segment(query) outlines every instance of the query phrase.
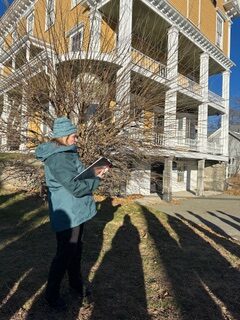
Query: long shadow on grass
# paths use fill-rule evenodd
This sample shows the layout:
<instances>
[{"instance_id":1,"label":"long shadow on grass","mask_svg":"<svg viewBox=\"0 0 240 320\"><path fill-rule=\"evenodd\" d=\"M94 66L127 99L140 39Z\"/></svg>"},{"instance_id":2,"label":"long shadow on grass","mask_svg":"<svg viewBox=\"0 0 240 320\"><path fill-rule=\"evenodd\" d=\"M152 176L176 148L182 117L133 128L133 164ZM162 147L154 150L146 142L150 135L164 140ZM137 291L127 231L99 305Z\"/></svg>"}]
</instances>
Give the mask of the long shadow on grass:
<instances>
[{"instance_id":1,"label":"long shadow on grass","mask_svg":"<svg viewBox=\"0 0 240 320\"><path fill-rule=\"evenodd\" d=\"M229 225L239 231L240 231L240 226L237 224L221 217L214 213L210 211L207 211L209 214L217 218L223 222Z\"/></svg>"},{"instance_id":2,"label":"long shadow on grass","mask_svg":"<svg viewBox=\"0 0 240 320\"><path fill-rule=\"evenodd\" d=\"M215 297L220 300L235 319L240 319L240 304L239 300L240 290L240 274L238 270L232 267L232 265L213 247L203 238L199 236L183 222L177 222L175 218L169 217L169 221L171 226L177 233L180 239L180 244L188 254L188 260L191 261L191 265L194 271L212 294Z\"/></svg>"},{"instance_id":3,"label":"long shadow on grass","mask_svg":"<svg viewBox=\"0 0 240 320\"><path fill-rule=\"evenodd\" d=\"M55 253L55 247L56 243L54 234L50 229L47 217L47 210L43 210L34 216L30 221L31 227L17 239L4 247L0 252L0 272L1 276L0 295L0 319L8 320L12 318L19 319L33 319L37 320L42 319L47 320L58 319L77 319L81 302L76 298L70 300L69 293L63 290L63 294L70 306L69 310L61 314L57 314L47 306L43 298L43 295L48 274L50 263ZM17 223L19 218L18 214L15 222ZM22 201L26 204L26 198ZM43 218L38 220L39 216ZM37 200L34 204L38 204Z\"/></svg>"},{"instance_id":4,"label":"long shadow on grass","mask_svg":"<svg viewBox=\"0 0 240 320\"><path fill-rule=\"evenodd\" d=\"M0 205L1 205L10 199L16 196L17 195L21 194L23 192L19 191L18 192L10 193L8 193L0 195Z\"/></svg>"},{"instance_id":5,"label":"long shadow on grass","mask_svg":"<svg viewBox=\"0 0 240 320\"><path fill-rule=\"evenodd\" d=\"M37 214L33 212L43 205L42 200L32 194L31 196L23 196L19 199L17 198L10 203L7 207L1 208L0 215L0 248L5 246L10 243L16 239L20 238L31 226L36 221L34 220L42 219L45 214L46 217L46 212L42 212ZM19 193L10 195L13 197Z\"/></svg>"},{"instance_id":6,"label":"long shadow on grass","mask_svg":"<svg viewBox=\"0 0 240 320\"><path fill-rule=\"evenodd\" d=\"M227 233L215 224L211 222L210 221L203 218L202 216L195 213L191 211L186 211L190 214L195 217L208 227L214 231L216 233L220 235L225 237L226 238L231 238Z\"/></svg>"},{"instance_id":7,"label":"long shadow on grass","mask_svg":"<svg viewBox=\"0 0 240 320\"><path fill-rule=\"evenodd\" d=\"M83 251L83 276L85 280L89 279L91 270L94 265L98 259L98 258L103 246L103 242L104 230L106 226L109 222L113 220L114 214L118 209L120 205L113 206L112 202L112 198L109 197L96 205L100 207L96 216L85 224L84 229L84 235L83 242L84 240Z\"/></svg>"},{"instance_id":8,"label":"long shadow on grass","mask_svg":"<svg viewBox=\"0 0 240 320\"><path fill-rule=\"evenodd\" d=\"M178 235L179 242L172 238L159 219L145 207L142 207L142 211L146 219L148 226L148 231L156 246L159 256L172 287L172 292L181 314L181 320L224 320L219 307L215 303L205 288L201 279L202 273L206 273L204 280L208 279L215 274L215 263L220 270L222 264L227 266L227 262L213 249L207 247L210 247L188 227L183 222L176 218L168 216L168 222L172 228ZM222 272L218 275L221 279ZM201 271L201 276L198 272Z\"/></svg>"},{"instance_id":9,"label":"long shadow on grass","mask_svg":"<svg viewBox=\"0 0 240 320\"><path fill-rule=\"evenodd\" d=\"M224 212L219 210L216 211L222 214L222 215L226 215L228 217L232 219L236 222L240 223L240 218L237 217Z\"/></svg>"},{"instance_id":10,"label":"long shadow on grass","mask_svg":"<svg viewBox=\"0 0 240 320\"><path fill-rule=\"evenodd\" d=\"M139 249L140 237L137 229L132 223L129 215L124 216L124 223L117 231L113 239L111 248L105 255L99 268L96 272L93 282L94 292L94 307L90 320L109 320L116 319L121 320L132 319L145 320L149 319L147 311L146 295L145 291L142 261Z\"/></svg>"},{"instance_id":11,"label":"long shadow on grass","mask_svg":"<svg viewBox=\"0 0 240 320\"><path fill-rule=\"evenodd\" d=\"M44 210L34 216L31 220L26 222L26 227L20 226L20 232L18 227L19 219L19 215L16 215L15 227L17 236L18 237L14 238L14 229L11 224L14 223L12 216L9 225L9 236L10 242L5 245L0 252L0 272L1 276L0 293L0 311L1 319L11 319L15 313L18 313L26 302L42 287L45 281L45 265L48 258L48 253L51 251L51 247L49 239L49 229L47 221L44 217L46 216L46 211ZM26 198L21 202L27 203ZM7 238L3 240L7 243ZM38 220L41 216L42 219ZM28 211L26 206L26 212Z\"/></svg>"},{"instance_id":12,"label":"long shadow on grass","mask_svg":"<svg viewBox=\"0 0 240 320\"><path fill-rule=\"evenodd\" d=\"M206 229L192 221L187 219L182 215L178 214L175 215L180 218L183 221L187 223L204 234L206 236L212 240L217 244L221 246L229 252L234 255L240 258L240 245L230 240L216 234Z\"/></svg>"}]
</instances>

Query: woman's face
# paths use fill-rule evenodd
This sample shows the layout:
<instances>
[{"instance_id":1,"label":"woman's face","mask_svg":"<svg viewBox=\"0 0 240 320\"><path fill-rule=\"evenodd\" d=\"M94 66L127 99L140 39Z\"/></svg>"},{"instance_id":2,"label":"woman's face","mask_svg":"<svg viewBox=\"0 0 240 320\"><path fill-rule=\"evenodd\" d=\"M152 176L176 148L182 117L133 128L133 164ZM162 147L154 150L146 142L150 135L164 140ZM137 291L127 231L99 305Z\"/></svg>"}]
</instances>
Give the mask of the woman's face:
<instances>
[{"instance_id":1,"label":"woman's face","mask_svg":"<svg viewBox=\"0 0 240 320\"><path fill-rule=\"evenodd\" d=\"M67 145L72 145L77 143L77 141L78 137L76 133L70 135L69 136L66 142Z\"/></svg>"}]
</instances>

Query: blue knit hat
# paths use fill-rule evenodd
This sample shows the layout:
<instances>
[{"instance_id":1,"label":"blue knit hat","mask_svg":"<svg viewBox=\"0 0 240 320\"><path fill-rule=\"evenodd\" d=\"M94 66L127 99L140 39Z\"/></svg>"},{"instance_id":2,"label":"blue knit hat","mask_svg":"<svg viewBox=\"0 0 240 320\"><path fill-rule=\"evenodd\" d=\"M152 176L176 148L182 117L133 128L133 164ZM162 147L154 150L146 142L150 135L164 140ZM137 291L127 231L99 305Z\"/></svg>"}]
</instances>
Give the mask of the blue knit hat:
<instances>
[{"instance_id":1,"label":"blue knit hat","mask_svg":"<svg viewBox=\"0 0 240 320\"><path fill-rule=\"evenodd\" d=\"M61 118L56 118L54 121L53 128L51 136L51 138L58 138L67 136L77 132L77 129L75 125L73 125L71 121L66 117L59 117Z\"/></svg>"}]
</instances>

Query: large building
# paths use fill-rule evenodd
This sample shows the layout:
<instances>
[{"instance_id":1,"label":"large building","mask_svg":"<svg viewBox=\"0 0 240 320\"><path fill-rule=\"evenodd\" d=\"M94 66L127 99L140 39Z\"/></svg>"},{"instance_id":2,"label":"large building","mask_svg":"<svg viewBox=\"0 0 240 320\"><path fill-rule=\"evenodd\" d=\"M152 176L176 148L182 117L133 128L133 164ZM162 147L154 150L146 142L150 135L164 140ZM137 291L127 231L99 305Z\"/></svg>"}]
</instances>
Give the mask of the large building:
<instances>
[{"instance_id":1,"label":"large building","mask_svg":"<svg viewBox=\"0 0 240 320\"><path fill-rule=\"evenodd\" d=\"M86 41L91 60L102 60L103 64L116 64L116 95L114 99L117 106L119 100L131 105L133 90L132 79L139 76L139 80L149 78L158 87L160 108L153 106L151 110L142 110L149 115L144 118L152 127L152 148L146 152L152 160L148 165L139 164L132 168L131 177L126 186L126 193L140 193L146 195L157 192L169 200L173 191L190 190L201 196L206 188L222 188L225 177L224 171L228 160L229 100L230 69L234 64L230 59L230 51L232 19L240 14L240 0L101 0L96 1L64 0L15 0L0 20L1 37L0 42L0 90L2 127L7 125L10 114L9 107L13 101L11 97L14 88L21 83L24 66L31 66L31 76L41 72L49 72L48 68L42 70L38 62L55 50L63 56L68 52L66 61L77 59L76 51L81 50L83 60L86 49ZM221 126L216 137L208 135L208 118L217 114L221 119ZM222 75L222 92L221 96L209 90L209 78L215 75ZM50 44L52 28L57 29L64 17L64 29L57 46L53 49ZM1 136L1 146L9 146L7 129ZM19 125L22 129L33 125L21 119ZM24 143L19 140L12 148L23 148ZM142 137L141 129L136 129L136 139ZM149 43L160 51L149 51ZM57 59L51 63L57 67ZM89 30L90 23L94 27Z\"/></svg>"}]
</instances>

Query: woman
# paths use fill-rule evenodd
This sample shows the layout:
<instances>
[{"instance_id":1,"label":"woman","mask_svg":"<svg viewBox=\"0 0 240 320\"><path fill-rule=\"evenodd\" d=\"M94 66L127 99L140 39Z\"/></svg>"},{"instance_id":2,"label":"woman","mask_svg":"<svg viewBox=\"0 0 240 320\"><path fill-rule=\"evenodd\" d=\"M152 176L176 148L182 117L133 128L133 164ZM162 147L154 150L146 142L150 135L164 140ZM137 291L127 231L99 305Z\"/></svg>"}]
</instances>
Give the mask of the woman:
<instances>
[{"instance_id":1,"label":"woman","mask_svg":"<svg viewBox=\"0 0 240 320\"><path fill-rule=\"evenodd\" d=\"M96 214L96 206L91 193L96 190L103 175L106 170L96 172L97 178L74 181L74 177L85 168L80 161L76 146L77 141L76 128L67 117L55 118L52 135L52 141L39 145L36 150L36 157L44 163L46 184L48 188L48 197L50 216L50 221L53 229L56 233L57 245L57 251L50 268L46 291L46 300L51 307L58 309L66 309L65 301L60 297L60 285L65 273L68 272L69 283L70 287L77 291L79 295L83 296L83 286L80 269L81 262L83 223L90 219Z\"/></svg>"}]
</instances>

